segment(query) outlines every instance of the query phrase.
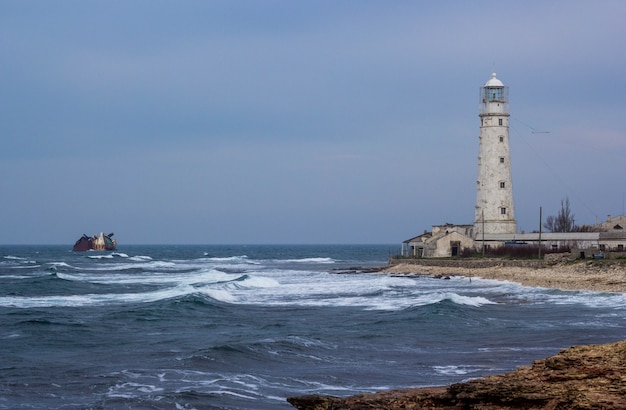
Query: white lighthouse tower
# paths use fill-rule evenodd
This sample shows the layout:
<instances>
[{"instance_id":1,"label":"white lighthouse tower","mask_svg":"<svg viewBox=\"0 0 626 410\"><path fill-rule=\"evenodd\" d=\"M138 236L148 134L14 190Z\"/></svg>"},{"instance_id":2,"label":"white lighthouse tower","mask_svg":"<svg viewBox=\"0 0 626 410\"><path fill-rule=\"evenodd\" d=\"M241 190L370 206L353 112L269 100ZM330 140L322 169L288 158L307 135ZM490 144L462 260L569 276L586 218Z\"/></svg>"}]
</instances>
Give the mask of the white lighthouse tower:
<instances>
[{"instance_id":1,"label":"white lighthouse tower","mask_svg":"<svg viewBox=\"0 0 626 410\"><path fill-rule=\"evenodd\" d=\"M516 234L517 228L514 213L509 142L509 112L508 89L493 73L491 78L480 90L480 106L479 110L480 126L478 168L478 177L476 191L476 201L474 225L474 239L479 240L488 234Z\"/></svg>"}]
</instances>

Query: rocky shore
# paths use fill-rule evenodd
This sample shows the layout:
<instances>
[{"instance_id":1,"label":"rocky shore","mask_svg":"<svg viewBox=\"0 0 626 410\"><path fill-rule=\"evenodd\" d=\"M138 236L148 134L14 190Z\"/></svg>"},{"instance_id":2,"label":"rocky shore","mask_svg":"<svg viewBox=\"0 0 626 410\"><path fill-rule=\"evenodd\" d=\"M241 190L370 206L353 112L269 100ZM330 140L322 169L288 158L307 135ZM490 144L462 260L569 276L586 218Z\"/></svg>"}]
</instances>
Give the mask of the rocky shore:
<instances>
[{"instance_id":1,"label":"rocky shore","mask_svg":"<svg viewBox=\"0 0 626 410\"><path fill-rule=\"evenodd\" d=\"M526 409L626 409L626 340L608 344L570 347L551 357L533 362L531 366L523 366L510 373L482 378L448 386L407 389L352 396L343 398L331 396L313 395L288 398L289 403L299 410L363 410L384 409L388 410L405 409L479 409L483 410ZM439 264L423 260L392 265L380 270L381 273L401 275L425 275L437 278L452 276L476 277L516 282L526 286L555 288L565 290L585 290L615 292L626 292L626 261L549 261L536 264L494 263L475 265L464 263L451 263Z\"/></svg>"},{"instance_id":2,"label":"rocky shore","mask_svg":"<svg viewBox=\"0 0 626 410\"><path fill-rule=\"evenodd\" d=\"M290 404L300 410L348 410L445 409L479 409L483 410L522 409L572 409L576 410L589 409L626 409L626 340L614 343L601 345L576 346L562 351L554 356L533 362L532 366L521 367L511 373L477 379L444 387L419 388L358 395L345 398L330 396L312 395L288 398Z\"/></svg>"},{"instance_id":3,"label":"rocky shore","mask_svg":"<svg viewBox=\"0 0 626 410\"><path fill-rule=\"evenodd\" d=\"M445 266L429 265L430 261L424 260L423 263L402 263L385 268L380 272L393 274L420 275L425 275L434 277L453 276L475 277L516 282L526 286L554 288L565 290L586 290L616 292L626 292L626 260L610 260L567 262L546 262L545 264L525 266L521 263L517 266L513 264L496 264L488 267L467 267L462 262L455 266Z\"/></svg>"}]
</instances>

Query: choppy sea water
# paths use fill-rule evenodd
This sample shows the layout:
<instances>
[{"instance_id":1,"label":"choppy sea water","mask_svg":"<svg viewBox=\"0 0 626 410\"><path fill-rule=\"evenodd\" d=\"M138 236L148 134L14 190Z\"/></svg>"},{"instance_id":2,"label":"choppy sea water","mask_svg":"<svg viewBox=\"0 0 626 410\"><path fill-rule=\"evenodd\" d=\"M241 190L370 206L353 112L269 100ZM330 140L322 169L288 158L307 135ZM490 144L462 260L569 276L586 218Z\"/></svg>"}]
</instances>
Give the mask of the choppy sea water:
<instances>
[{"instance_id":1,"label":"choppy sea water","mask_svg":"<svg viewBox=\"0 0 626 410\"><path fill-rule=\"evenodd\" d=\"M455 277L449 280L367 273L337 274L352 267L382 266L396 247L392 245L276 246L123 246L116 252L72 253L69 246L0 246L0 409L65 409L288 409L287 396L318 393L344 396L387 389L448 384L486 375L507 372L575 344L606 343L626 337L626 297L621 294L556 290L524 287L513 283Z\"/></svg>"}]
</instances>

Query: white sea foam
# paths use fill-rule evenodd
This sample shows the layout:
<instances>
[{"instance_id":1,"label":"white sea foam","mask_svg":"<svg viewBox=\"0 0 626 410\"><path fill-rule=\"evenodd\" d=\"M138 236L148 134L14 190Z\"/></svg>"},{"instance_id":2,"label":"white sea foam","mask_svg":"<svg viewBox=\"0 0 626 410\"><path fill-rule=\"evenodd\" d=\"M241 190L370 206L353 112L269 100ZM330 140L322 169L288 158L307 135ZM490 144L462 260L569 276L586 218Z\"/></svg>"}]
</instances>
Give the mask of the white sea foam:
<instances>
[{"instance_id":1,"label":"white sea foam","mask_svg":"<svg viewBox=\"0 0 626 410\"><path fill-rule=\"evenodd\" d=\"M149 256L137 255L132 257L131 257L128 259L135 261L150 261L153 259Z\"/></svg>"},{"instance_id":2,"label":"white sea foam","mask_svg":"<svg viewBox=\"0 0 626 410\"><path fill-rule=\"evenodd\" d=\"M217 283L228 282L236 278L236 276L213 269L204 269L199 271L189 272L154 272L150 274L142 274L100 273L66 274L60 273L56 275L63 279L103 284L135 284L158 285L197 285L209 283Z\"/></svg>"},{"instance_id":3,"label":"white sea foam","mask_svg":"<svg viewBox=\"0 0 626 410\"><path fill-rule=\"evenodd\" d=\"M247 276L246 280L235 282L231 282L231 284L238 288L275 288L280 286L280 283L276 280L272 278L267 277L255 276Z\"/></svg>"},{"instance_id":4,"label":"white sea foam","mask_svg":"<svg viewBox=\"0 0 626 410\"><path fill-rule=\"evenodd\" d=\"M222 289L217 289L205 287L197 289L199 292L215 300L222 302L229 303L234 303L238 301L228 290Z\"/></svg>"},{"instance_id":5,"label":"white sea foam","mask_svg":"<svg viewBox=\"0 0 626 410\"><path fill-rule=\"evenodd\" d=\"M579 292L573 300L568 300L568 303L574 302L577 303L582 303L587 306L597 308L612 308L626 309L626 294L622 293L591 292L586 291L584 292Z\"/></svg>"},{"instance_id":6,"label":"white sea foam","mask_svg":"<svg viewBox=\"0 0 626 410\"><path fill-rule=\"evenodd\" d=\"M153 393L163 391L163 388L154 385L138 383L130 382L126 382L124 383L118 384L110 388L108 394L109 397L126 398L130 398L135 397L139 393Z\"/></svg>"},{"instance_id":7,"label":"white sea foam","mask_svg":"<svg viewBox=\"0 0 626 410\"><path fill-rule=\"evenodd\" d=\"M113 259L114 256L111 254L100 254L98 255L87 255L88 258L93 259Z\"/></svg>"},{"instance_id":8,"label":"white sea foam","mask_svg":"<svg viewBox=\"0 0 626 410\"><path fill-rule=\"evenodd\" d=\"M27 258L20 257L11 255L8 255L4 256L4 259L13 260L27 260Z\"/></svg>"},{"instance_id":9,"label":"white sea foam","mask_svg":"<svg viewBox=\"0 0 626 410\"><path fill-rule=\"evenodd\" d=\"M27 269L29 270L34 268L38 268L42 265L37 265L35 261L30 261L23 264L10 266L10 269L20 270L21 269Z\"/></svg>"},{"instance_id":10,"label":"white sea foam","mask_svg":"<svg viewBox=\"0 0 626 410\"><path fill-rule=\"evenodd\" d=\"M242 256L222 257L217 257L201 258L206 261L221 262L229 262L233 261L236 262L243 261L248 259L248 255L240 255ZM209 255L205 252L204 256L208 256Z\"/></svg>"},{"instance_id":11,"label":"white sea foam","mask_svg":"<svg viewBox=\"0 0 626 410\"><path fill-rule=\"evenodd\" d=\"M64 307L75 307L127 303L146 303L173 298L197 292L193 287L181 285L173 288L168 288L150 292L132 293L69 295L62 295L30 297L13 296L9 297L0 297L0 306L6 307L23 308Z\"/></svg>"},{"instance_id":12,"label":"white sea foam","mask_svg":"<svg viewBox=\"0 0 626 410\"><path fill-rule=\"evenodd\" d=\"M245 280L229 282L223 286L230 292L232 303L259 304L264 305L333 306L361 306L367 308L390 310L402 309L401 303L386 296L384 292L389 290L389 286L385 283L388 277L378 276L379 282L373 282L360 277L360 281L352 275L332 275L316 272L294 272L287 274L283 271L248 273Z\"/></svg>"},{"instance_id":13,"label":"white sea foam","mask_svg":"<svg viewBox=\"0 0 626 410\"><path fill-rule=\"evenodd\" d=\"M444 366L433 366L433 369L436 373L446 375L465 375L471 373L477 372L485 369L476 366L451 365Z\"/></svg>"},{"instance_id":14,"label":"white sea foam","mask_svg":"<svg viewBox=\"0 0 626 410\"><path fill-rule=\"evenodd\" d=\"M296 344L304 346L308 348L313 347L317 348L330 349L328 350L336 349L338 346L335 344L329 343L321 340L298 336L288 336L286 339Z\"/></svg>"},{"instance_id":15,"label":"white sea foam","mask_svg":"<svg viewBox=\"0 0 626 410\"><path fill-rule=\"evenodd\" d=\"M206 392L207 394L216 395L222 395L222 396L226 395L241 398L252 400L256 399L259 396L255 395L248 395L225 389L226 388L221 388L218 390L210 390Z\"/></svg>"},{"instance_id":16,"label":"white sea foam","mask_svg":"<svg viewBox=\"0 0 626 410\"><path fill-rule=\"evenodd\" d=\"M34 264L38 263L34 260L31 260L27 258L10 255L7 255L2 258L6 259L6 263L8 264L15 263L19 263L21 267L25 264ZM31 267L33 266L28 266Z\"/></svg>"},{"instance_id":17,"label":"white sea foam","mask_svg":"<svg viewBox=\"0 0 626 410\"><path fill-rule=\"evenodd\" d=\"M140 303L197 292L215 300L231 304L246 304L280 306L302 306L355 307L370 310L399 311L448 301L460 306L480 307L501 303L562 304L583 304L589 307L626 309L626 296L622 294L610 294L595 292L568 292L524 287L515 283L474 278L471 282L465 277L451 277L450 281L420 277L401 277L377 274L337 275L315 270L288 270L276 266L274 260L266 260L260 268L249 265L246 255L227 258L205 258L179 261L155 260L146 256L120 257L118 262L101 261L92 263L87 272L63 262L51 262L51 266L66 268L64 272L57 272L60 279L111 285L152 285L164 288L154 292L95 295L81 295L61 297L50 296L31 299L1 298L0 304L4 306L77 306L106 303ZM241 267L240 261L245 261L245 268L233 273L218 270L217 266ZM330 258L305 258L297 261L308 260L312 263L329 262ZM179 287L188 287L182 293Z\"/></svg>"},{"instance_id":18,"label":"white sea foam","mask_svg":"<svg viewBox=\"0 0 626 410\"><path fill-rule=\"evenodd\" d=\"M502 281L490 279L472 278L471 285L468 281L468 278L460 277L461 281L454 281L458 278L451 278L454 280L449 281L452 285L457 284L462 285L455 290L478 292L482 293L487 297L494 295L500 299L506 299L508 303L556 304L563 305L583 305L588 307L626 309L626 294L622 293L614 293L594 291L570 291L545 288L524 286L518 283L507 281Z\"/></svg>"},{"instance_id":19,"label":"white sea foam","mask_svg":"<svg viewBox=\"0 0 626 410\"><path fill-rule=\"evenodd\" d=\"M190 407L186 404L175 403L175 406L177 410L197 410L197 408L195 407Z\"/></svg>"},{"instance_id":20,"label":"white sea foam","mask_svg":"<svg viewBox=\"0 0 626 410\"><path fill-rule=\"evenodd\" d=\"M496 304L485 297L477 296L472 297L459 295L455 293L452 293L446 298L459 305L465 305L479 307L488 304Z\"/></svg>"},{"instance_id":21,"label":"white sea foam","mask_svg":"<svg viewBox=\"0 0 626 410\"><path fill-rule=\"evenodd\" d=\"M312 258L290 259L285 259L275 260L275 262L280 263L307 263L328 264L332 264L336 262L334 259L325 257L318 257L316 258Z\"/></svg>"},{"instance_id":22,"label":"white sea foam","mask_svg":"<svg viewBox=\"0 0 626 410\"><path fill-rule=\"evenodd\" d=\"M524 349L517 347L511 347L503 346L501 347L487 347L479 348L476 350L483 352L500 352L519 351L526 350L527 352L530 348L524 348Z\"/></svg>"},{"instance_id":23,"label":"white sea foam","mask_svg":"<svg viewBox=\"0 0 626 410\"><path fill-rule=\"evenodd\" d=\"M74 275L57 272L56 275L57 278L70 281L76 281L81 280Z\"/></svg>"},{"instance_id":24,"label":"white sea foam","mask_svg":"<svg viewBox=\"0 0 626 410\"><path fill-rule=\"evenodd\" d=\"M131 263L103 263L90 268L90 270L105 271L117 271L133 269L140 269L148 271L153 270L184 270L185 268L178 265L174 262L164 261L152 261L147 260Z\"/></svg>"},{"instance_id":25,"label":"white sea foam","mask_svg":"<svg viewBox=\"0 0 626 410\"><path fill-rule=\"evenodd\" d=\"M51 266L52 267L57 268L61 267L65 268L76 269L75 267L68 264L69 263L61 262L51 262L47 264Z\"/></svg>"},{"instance_id":26,"label":"white sea foam","mask_svg":"<svg viewBox=\"0 0 626 410\"><path fill-rule=\"evenodd\" d=\"M287 271L272 271L268 272L249 272L246 280L230 282L224 286L230 293L230 297L219 299L232 303L271 305L326 306L347 307L360 307L370 310L401 310L413 307L434 304L447 300L459 305L479 307L497 303L485 296L464 295L461 288L453 292L440 292L442 281L433 281L439 287L428 286L409 278L397 278L384 275L335 275L317 272Z\"/></svg>"},{"instance_id":27,"label":"white sea foam","mask_svg":"<svg viewBox=\"0 0 626 410\"><path fill-rule=\"evenodd\" d=\"M201 390L207 393L216 392L212 390L207 391L207 388L215 389L219 388L222 393L250 399L254 399L258 398L258 392L261 387L273 386L273 383L266 379L261 377L245 373L222 373L218 374L192 370L180 370L176 372L181 374L175 378L187 383L182 387L178 388L177 391Z\"/></svg>"}]
</instances>

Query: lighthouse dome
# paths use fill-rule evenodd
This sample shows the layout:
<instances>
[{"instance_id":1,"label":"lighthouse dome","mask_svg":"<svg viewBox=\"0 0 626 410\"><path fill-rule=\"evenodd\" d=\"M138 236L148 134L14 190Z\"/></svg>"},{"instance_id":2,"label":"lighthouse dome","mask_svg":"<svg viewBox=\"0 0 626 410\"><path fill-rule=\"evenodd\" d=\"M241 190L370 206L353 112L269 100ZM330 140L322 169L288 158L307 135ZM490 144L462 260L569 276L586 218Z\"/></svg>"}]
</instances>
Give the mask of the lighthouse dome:
<instances>
[{"instance_id":1,"label":"lighthouse dome","mask_svg":"<svg viewBox=\"0 0 626 410\"><path fill-rule=\"evenodd\" d=\"M503 87L504 85L500 80L496 78L496 73L492 73L492 76L490 80L485 83L485 87Z\"/></svg>"}]
</instances>

